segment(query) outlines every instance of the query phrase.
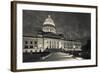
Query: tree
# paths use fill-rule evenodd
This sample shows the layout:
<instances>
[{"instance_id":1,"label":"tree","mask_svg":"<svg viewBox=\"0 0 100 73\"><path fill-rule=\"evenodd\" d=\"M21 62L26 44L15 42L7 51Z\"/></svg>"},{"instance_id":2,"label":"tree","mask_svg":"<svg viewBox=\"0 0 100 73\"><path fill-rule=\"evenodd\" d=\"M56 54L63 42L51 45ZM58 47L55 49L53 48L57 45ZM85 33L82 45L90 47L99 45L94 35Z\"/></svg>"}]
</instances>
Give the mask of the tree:
<instances>
[{"instance_id":1,"label":"tree","mask_svg":"<svg viewBox=\"0 0 100 73\"><path fill-rule=\"evenodd\" d=\"M81 57L85 58L86 59L90 59L91 57L91 40L87 40L87 44L83 46L82 45L82 50Z\"/></svg>"}]
</instances>

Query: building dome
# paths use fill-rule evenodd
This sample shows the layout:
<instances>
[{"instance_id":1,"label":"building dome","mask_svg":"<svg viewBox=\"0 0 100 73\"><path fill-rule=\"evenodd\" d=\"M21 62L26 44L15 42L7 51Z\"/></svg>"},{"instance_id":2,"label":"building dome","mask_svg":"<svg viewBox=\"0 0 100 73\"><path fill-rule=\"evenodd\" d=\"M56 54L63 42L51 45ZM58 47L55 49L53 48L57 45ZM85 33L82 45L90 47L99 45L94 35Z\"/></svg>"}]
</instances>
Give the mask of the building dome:
<instances>
[{"instance_id":1,"label":"building dome","mask_svg":"<svg viewBox=\"0 0 100 73\"><path fill-rule=\"evenodd\" d=\"M55 26L54 22L50 15L48 15L48 16L45 20L43 24L44 25L49 25L47 24Z\"/></svg>"},{"instance_id":2,"label":"building dome","mask_svg":"<svg viewBox=\"0 0 100 73\"><path fill-rule=\"evenodd\" d=\"M53 20L49 14L48 16L45 20L43 24L43 28L41 29L45 32L49 32L56 33L55 25Z\"/></svg>"}]
</instances>

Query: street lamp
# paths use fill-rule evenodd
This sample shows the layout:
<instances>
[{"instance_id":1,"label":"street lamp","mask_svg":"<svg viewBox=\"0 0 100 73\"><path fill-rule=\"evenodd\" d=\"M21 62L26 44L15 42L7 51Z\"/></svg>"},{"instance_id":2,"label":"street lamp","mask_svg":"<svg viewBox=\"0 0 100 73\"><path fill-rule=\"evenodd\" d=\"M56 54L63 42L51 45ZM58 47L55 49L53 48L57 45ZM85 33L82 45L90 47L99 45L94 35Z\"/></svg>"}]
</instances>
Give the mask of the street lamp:
<instances>
[{"instance_id":1,"label":"street lamp","mask_svg":"<svg viewBox=\"0 0 100 73\"><path fill-rule=\"evenodd\" d=\"M75 58L74 54L75 56L75 50L76 46L74 44L73 47L73 58Z\"/></svg>"}]
</instances>

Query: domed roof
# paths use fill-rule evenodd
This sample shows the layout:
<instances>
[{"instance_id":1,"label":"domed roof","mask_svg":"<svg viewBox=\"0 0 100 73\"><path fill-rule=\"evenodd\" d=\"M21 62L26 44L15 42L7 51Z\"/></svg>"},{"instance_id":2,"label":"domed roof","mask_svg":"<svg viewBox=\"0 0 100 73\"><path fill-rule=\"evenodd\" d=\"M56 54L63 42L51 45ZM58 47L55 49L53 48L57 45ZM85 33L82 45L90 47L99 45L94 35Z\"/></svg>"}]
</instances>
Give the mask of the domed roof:
<instances>
[{"instance_id":1,"label":"domed roof","mask_svg":"<svg viewBox=\"0 0 100 73\"><path fill-rule=\"evenodd\" d=\"M48 15L48 16L45 20L43 24L44 25L51 25L55 26L54 22L50 15Z\"/></svg>"}]
</instances>

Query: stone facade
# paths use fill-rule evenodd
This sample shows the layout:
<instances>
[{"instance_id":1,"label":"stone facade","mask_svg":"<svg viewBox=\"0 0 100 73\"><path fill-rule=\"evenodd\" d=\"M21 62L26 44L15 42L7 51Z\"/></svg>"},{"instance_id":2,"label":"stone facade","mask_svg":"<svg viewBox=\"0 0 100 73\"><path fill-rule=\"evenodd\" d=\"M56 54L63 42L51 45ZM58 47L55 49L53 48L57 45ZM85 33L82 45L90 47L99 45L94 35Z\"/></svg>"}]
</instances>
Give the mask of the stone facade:
<instances>
[{"instance_id":1,"label":"stone facade","mask_svg":"<svg viewBox=\"0 0 100 73\"><path fill-rule=\"evenodd\" d=\"M45 20L43 24L42 31L40 32L39 30L38 34L35 35L34 33L33 36L23 36L23 52L43 52L47 49L64 49L66 51L74 51L72 50L80 51L81 49L81 42L79 41L66 40L64 36L56 33L55 25L52 18L50 16L49 14L48 16Z\"/></svg>"}]
</instances>

